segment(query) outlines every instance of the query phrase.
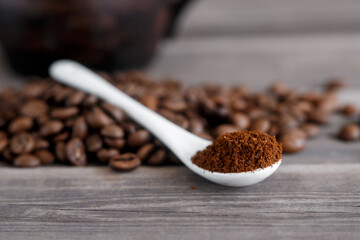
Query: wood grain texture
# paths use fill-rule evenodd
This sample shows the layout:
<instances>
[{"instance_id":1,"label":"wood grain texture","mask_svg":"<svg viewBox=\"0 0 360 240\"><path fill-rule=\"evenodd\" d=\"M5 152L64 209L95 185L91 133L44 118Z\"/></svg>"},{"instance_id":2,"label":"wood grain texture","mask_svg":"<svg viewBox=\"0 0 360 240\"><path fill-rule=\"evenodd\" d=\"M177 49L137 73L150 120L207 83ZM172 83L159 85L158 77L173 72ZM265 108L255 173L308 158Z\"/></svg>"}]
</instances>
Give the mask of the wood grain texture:
<instances>
[{"instance_id":1,"label":"wood grain texture","mask_svg":"<svg viewBox=\"0 0 360 240\"><path fill-rule=\"evenodd\" d=\"M150 239L201 239L236 238L268 239L272 238L283 239L304 239L304 237L328 239L336 239L345 235L345 239L357 239L360 232L360 192L358 184L360 180L360 164L289 164L285 162L277 173L261 184L246 188L227 188L210 183L195 175L183 167L141 168L135 172L122 174L116 173L107 168L96 167L78 168L55 167L31 169L16 169L4 167L0 169L0 239L22 239L26 238L41 239L53 238L60 239L141 239L154 236Z\"/></svg>"},{"instance_id":2,"label":"wood grain texture","mask_svg":"<svg viewBox=\"0 0 360 240\"><path fill-rule=\"evenodd\" d=\"M300 1L292 0L225 0L221 1L215 0L210 0L202 1L198 0L189 10L183 20L180 33L181 36L191 37L206 36L229 35L243 35L286 34L318 32L352 32L360 30L360 2L355 0L345 0L341 1L333 0L304 0Z\"/></svg>"},{"instance_id":3,"label":"wood grain texture","mask_svg":"<svg viewBox=\"0 0 360 240\"><path fill-rule=\"evenodd\" d=\"M183 38L165 44L157 59L148 70L149 74L156 77L173 76L188 84L210 83L243 84L255 90L264 88L274 80L286 82L293 86L298 88L318 86L330 77L339 76L350 82L350 86L360 87L359 77L360 73L360 35L355 33L347 35L332 34L328 35L319 34L295 36L243 37L236 37L190 38Z\"/></svg>"}]
</instances>

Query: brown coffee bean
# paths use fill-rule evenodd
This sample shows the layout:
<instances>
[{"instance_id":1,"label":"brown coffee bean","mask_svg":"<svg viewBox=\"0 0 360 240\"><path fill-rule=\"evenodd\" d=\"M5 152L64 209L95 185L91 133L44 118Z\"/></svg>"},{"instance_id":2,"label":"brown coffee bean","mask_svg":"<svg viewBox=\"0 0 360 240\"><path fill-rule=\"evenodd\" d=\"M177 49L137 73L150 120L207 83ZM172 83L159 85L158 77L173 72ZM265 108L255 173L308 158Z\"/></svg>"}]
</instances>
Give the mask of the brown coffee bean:
<instances>
[{"instance_id":1,"label":"brown coffee bean","mask_svg":"<svg viewBox=\"0 0 360 240\"><path fill-rule=\"evenodd\" d=\"M125 134L123 129L119 126L114 124L111 124L106 126L101 129L100 134L105 137L114 138L123 138Z\"/></svg>"},{"instance_id":2,"label":"brown coffee bean","mask_svg":"<svg viewBox=\"0 0 360 240\"><path fill-rule=\"evenodd\" d=\"M58 103L65 101L68 97L69 96L73 93L73 90L71 88L65 87L59 87L55 92L54 96L54 100L57 104Z\"/></svg>"},{"instance_id":3,"label":"brown coffee bean","mask_svg":"<svg viewBox=\"0 0 360 240\"><path fill-rule=\"evenodd\" d=\"M72 138L66 145L66 156L70 163L76 166L85 166L87 162L87 158L84 146L82 141L78 138Z\"/></svg>"},{"instance_id":4,"label":"brown coffee bean","mask_svg":"<svg viewBox=\"0 0 360 240\"><path fill-rule=\"evenodd\" d=\"M114 122L113 121L113 120L99 108L98 107L94 107L93 109L86 113L85 118L87 122L91 127L96 129L101 128Z\"/></svg>"},{"instance_id":5,"label":"brown coffee bean","mask_svg":"<svg viewBox=\"0 0 360 240\"><path fill-rule=\"evenodd\" d=\"M279 96L283 96L287 94L289 92L289 88L285 83L277 82L272 84L271 83L270 90L271 92Z\"/></svg>"},{"instance_id":6,"label":"brown coffee bean","mask_svg":"<svg viewBox=\"0 0 360 240\"><path fill-rule=\"evenodd\" d=\"M26 131L32 128L33 126L33 119L29 117L25 117L19 117L13 120L10 124L8 128L9 133L14 134L19 132Z\"/></svg>"},{"instance_id":7,"label":"brown coffee bean","mask_svg":"<svg viewBox=\"0 0 360 240\"><path fill-rule=\"evenodd\" d=\"M141 161L135 154L131 153L126 153L124 154L115 155L110 159L109 164L111 168L117 171L130 171L135 169L141 165Z\"/></svg>"},{"instance_id":8,"label":"brown coffee bean","mask_svg":"<svg viewBox=\"0 0 360 240\"><path fill-rule=\"evenodd\" d=\"M141 103L150 109L157 112L159 104L159 100L157 96L150 94L145 94L147 95L143 95L139 100Z\"/></svg>"},{"instance_id":9,"label":"brown coffee bean","mask_svg":"<svg viewBox=\"0 0 360 240\"><path fill-rule=\"evenodd\" d=\"M74 92L70 95L66 101L67 105L70 106L76 106L80 105L85 98L86 98L86 94L84 92L80 91L76 91Z\"/></svg>"},{"instance_id":10,"label":"brown coffee bean","mask_svg":"<svg viewBox=\"0 0 360 240\"><path fill-rule=\"evenodd\" d=\"M67 159L66 158L66 146L64 142L57 142L55 145L55 155L59 162L65 163Z\"/></svg>"},{"instance_id":11,"label":"brown coffee bean","mask_svg":"<svg viewBox=\"0 0 360 240\"><path fill-rule=\"evenodd\" d=\"M178 101L166 100L161 103L163 107L164 107L169 110L175 112L182 112L186 110L187 109L187 105L185 101L182 100Z\"/></svg>"},{"instance_id":12,"label":"brown coffee bean","mask_svg":"<svg viewBox=\"0 0 360 240\"><path fill-rule=\"evenodd\" d=\"M52 135L54 135L61 132L64 127L64 125L61 121L57 120L51 120L45 123L45 124L41 126L39 132L42 137L46 137Z\"/></svg>"},{"instance_id":13,"label":"brown coffee bean","mask_svg":"<svg viewBox=\"0 0 360 240\"><path fill-rule=\"evenodd\" d=\"M5 161L10 164L12 164L14 159L15 159L15 157L12 153L9 147L5 148L2 152L2 156L3 156Z\"/></svg>"},{"instance_id":14,"label":"brown coffee bean","mask_svg":"<svg viewBox=\"0 0 360 240\"><path fill-rule=\"evenodd\" d=\"M256 120L251 124L250 129L254 131L259 131L257 132L265 133L270 129L271 125L270 121L267 119L258 119Z\"/></svg>"},{"instance_id":15,"label":"brown coffee bean","mask_svg":"<svg viewBox=\"0 0 360 240\"><path fill-rule=\"evenodd\" d=\"M248 108L248 104L249 105L247 101L243 99L233 99L231 103L231 106L234 111L244 111Z\"/></svg>"},{"instance_id":16,"label":"brown coffee bean","mask_svg":"<svg viewBox=\"0 0 360 240\"><path fill-rule=\"evenodd\" d=\"M232 124L239 128L240 130L247 129L250 125L250 119L246 114L242 113L235 113L230 117L231 119Z\"/></svg>"},{"instance_id":17,"label":"brown coffee bean","mask_svg":"<svg viewBox=\"0 0 360 240\"><path fill-rule=\"evenodd\" d=\"M94 134L90 136L86 139L86 150L90 152L95 152L101 149L103 142L102 144L102 140L100 136L96 134Z\"/></svg>"},{"instance_id":18,"label":"brown coffee bean","mask_svg":"<svg viewBox=\"0 0 360 240\"><path fill-rule=\"evenodd\" d=\"M119 150L110 148L111 149L102 149L97 152L97 157L100 163L107 164L109 162L110 158L116 155L120 154Z\"/></svg>"},{"instance_id":19,"label":"brown coffee bean","mask_svg":"<svg viewBox=\"0 0 360 240\"><path fill-rule=\"evenodd\" d=\"M344 106L343 107L340 111L343 115L349 116L354 115L357 111L357 109L355 105L353 104L348 104Z\"/></svg>"},{"instance_id":20,"label":"brown coffee bean","mask_svg":"<svg viewBox=\"0 0 360 240\"><path fill-rule=\"evenodd\" d=\"M328 83L326 85L326 90L330 91L337 90L346 86L346 84L343 80L336 78L332 79L330 79Z\"/></svg>"},{"instance_id":21,"label":"brown coffee bean","mask_svg":"<svg viewBox=\"0 0 360 240\"><path fill-rule=\"evenodd\" d=\"M127 134L129 134L133 133L137 131L138 127L135 123L127 122L123 124L122 123L122 127Z\"/></svg>"},{"instance_id":22,"label":"brown coffee bean","mask_svg":"<svg viewBox=\"0 0 360 240\"><path fill-rule=\"evenodd\" d=\"M124 112L119 108L107 103L103 102L101 105L101 106L104 110L107 113L114 119L119 123L123 122L126 118L126 116Z\"/></svg>"},{"instance_id":23,"label":"brown coffee bean","mask_svg":"<svg viewBox=\"0 0 360 240\"><path fill-rule=\"evenodd\" d=\"M267 132L269 135L275 136L279 134L280 130L279 126L275 124L272 124Z\"/></svg>"},{"instance_id":24,"label":"brown coffee bean","mask_svg":"<svg viewBox=\"0 0 360 240\"><path fill-rule=\"evenodd\" d=\"M320 129L318 125L310 123L308 123L304 125L301 128L302 131L304 131L307 137L308 138L312 138L317 137L320 133Z\"/></svg>"},{"instance_id":25,"label":"brown coffee bean","mask_svg":"<svg viewBox=\"0 0 360 240\"><path fill-rule=\"evenodd\" d=\"M305 148L306 142L306 134L302 131L297 129L293 129L283 134L280 138L280 142L281 142L283 147L283 151L286 153L293 153L301 151Z\"/></svg>"},{"instance_id":26,"label":"brown coffee bean","mask_svg":"<svg viewBox=\"0 0 360 240\"><path fill-rule=\"evenodd\" d=\"M82 115L74 120L74 124L72 126L72 137L75 138L85 139L88 133L88 127L85 119Z\"/></svg>"},{"instance_id":27,"label":"brown coffee bean","mask_svg":"<svg viewBox=\"0 0 360 240\"><path fill-rule=\"evenodd\" d=\"M86 97L83 101L82 105L86 107L91 107L97 104L98 102L98 98L94 95L90 95Z\"/></svg>"},{"instance_id":28,"label":"brown coffee bean","mask_svg":"<svg viewBox=\"0 0 360 240\"><path fill-rule=\"evenodd\" d=\"M161 150L158 150L153 154L151 156L146 162L147 165L155 166L164 165L166 160L166 152L164 150L160 149Z\"/></svg>"},{"instance_id":29,"label":"brown coffee bean","mask_svg":"<svg viewBox=\"0 0 360 240\"><path fill-rule=\"evenodd\" d=\"M46 150L37 150L36 152L35 150L34 156L36 156L40 161L42 165L46 165L54 163L55 158L53 154L50 151Z\"/></svg>"},{"instance_id":30,"label":"brown coffee bean","mask_svg":"<svg viewBox=\"0 0 360 240\"><path fill-rule=\"evenodd\" d=\"M49 121L49 116L45 115L39 117L38 118L37 116L36 121L38 125L42 125Z\"/></svg>"},{"instance_id":31,"label":"brown coffee bean","mask_svg":"<svg viewBox=\"0 0 360 240\"><path fill-rule=\"evenodd\" d=\"M39 166L41 162L40 161L36 156L27 154L24 154L19 156L14 159L13 165L17 167L34 167Z\"/></svg>"},{"instance_id":32,"label":"brown coffee bean","mask_svg":"<svg viewBox=\"0 0 360 240\"><path fill-rule=\"evenodd\" d=\"M44 82L32 82L34 83L29 83L25 85L23 90L22 93L26 96L24 97L31 98L37 98L41 96L47 89L48 88L48 84Z\"/></svg>"},{"instance_id":33,"label":"brown coffee bean","mask_svg":"<svg viewBox=\"0 0 360 240\"><path fill-rule=\"evenodd\" d=\"M341 140L348 141L355 141L360 139L360 129L358 125L356 124L345 124L340 130L338 136Z\"/></svg>"},{"instance_id":34,"label":"brown coffee bean","mask_svg":"<svg viewBox=\"0 0 360 240\"><path fill-rule=\"evenodd\" d=\"M106 144L110 147L118 149L122 149L126 144L126 140L121 138L110 138L106 137L103 139Z\"/></svg>"},{"instance_id":35,"label":"brown coffee bean","mask_svg":"<svg viewBox=\"0 0 360 240\"><path fill-rule=\"evenodd\" d=\"M189 129L192 133L197 134L204 132L204 129L205 127L202 121L199 119L198 119L195 118L190 120L190 127Z\"/></svg>"},{"instance_id":36,"label":"brown coffee bean","mask_svg":"<svg viewBox=\"0 0 360 240\"><path fill-rule=\"evenodd\" d=\"M136 154L142 162L143 162L148 159L155 149L155 145L151 143L150 143L143 145L137 152Z\"/></svg>"},{"instance_id":37,"label":"brown coffee bean","mask_svg":"<svg viewBox=\"0 0 360 240\"><path fill-rule=\"evenodd\" d=\"M52 109L50 115L52 118L59 119L65 119L70 118L75 116L79 113L79 109L76 107L67 107L63 108L58 108Z\"/></svg>"},{"instance_id":38,"label":"brown coffee bean","mask_svg":"<svg viewBox=\"0 0 360 240\"><path fill-rule=\"evenodd\" d=\"M2 131L0 131L0 152L1 152L7 147L8 143L8 139L6 133Z\"/></svg>"},{"instance_id":39,"label":"brown coffee bean","mask_svg":"<svg viewBox=\"0 0 360 240\"><path fill-rule=\"evenodd\" d=\"M49 108L47 104L43 101L39 100L30 100L24 104L20 109L20 113L25 116L32 117L39 117L47 114Z\"/></svg>"},{"instance_id":40,"label":"brown coffee bean","mask_svg":"<svg viewBox=\"0 0 360 240\"><path fill-rule=\"evenodd\" d=\"M30 134L26 132L20 132L13 136L10 141L10 148L13 154L20 154L29 153L33 151L35 146L35 141L34 137Z\"/></svg>"},{"instance_id":41,"label":"brown coffee bean","mask_svg":"<svg viewBox=\"0 0 360 240\"><path fill-rule=\"evenodd\" d=\"M57 142L62 141L62 142L66 141L69 137L70 133L69 135L69 132L64 132L59 134L58 134L54 136L52 140L53 142Z\"/></svg>"},{"instance_id":42,"label":"brown coffee bean","mask_svg":"<svg viewBox=\"0 0 360 240\"><path fill-rule=\"evenodd\" d=\"M217 126L214 131L215 136L219 136L225 133L230 132L234 132L240 130L238 127L230 124L223 124L218 126Z\"/></svg>"},{"instance_id":43,"label":"brown coffee bean","mask_svg":"<svg viewBox=\"0 0 360 240\"><path fill-rule=\"evenodd\" d=\"M151 136L149 132L146 130L139 130L135 132L130 134L127 140L127 143L130 148L137 148L147 143L151 140Z\"/></svg>"},{"instance_id":44,"label":"brown coffee bean","mask_svg":"<svg viewBox=\"0 0 360 240\"><path fill-rule=\"evenodd\" d=\"M324 124L328 123L329 119L329 114L328 112L324 112L318 109L316 109L311 112L308 117L310 121L316 123L320 124Z\"/></svg>"},{"instance_id":45,"label":"brown coffee bean","mask_svg":"<svg viewBox=\"0 0 360 240\"><path fill-rule=\"evenodd\" d=\"M34 149L37 150L41 149L45 149L49 148L49 142L43 139L35 139L35 145Z\"/></svg>"}]
</instances>

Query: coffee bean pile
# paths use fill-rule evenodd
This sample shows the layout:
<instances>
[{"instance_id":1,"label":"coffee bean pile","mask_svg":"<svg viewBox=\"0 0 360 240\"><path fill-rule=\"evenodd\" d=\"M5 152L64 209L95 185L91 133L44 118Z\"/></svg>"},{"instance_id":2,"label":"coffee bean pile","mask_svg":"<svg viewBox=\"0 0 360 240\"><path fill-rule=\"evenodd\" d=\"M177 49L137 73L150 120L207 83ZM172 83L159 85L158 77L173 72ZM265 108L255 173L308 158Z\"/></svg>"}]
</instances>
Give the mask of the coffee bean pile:
<instances>
[{"instance_id":1,"label":"coffee bean pile","mask_svg":"<svg viewBox=\"0 0 360 240\"><path fill-rule=\"evenodd\" d=\"M94 96L62 85L49 79L31 81L20 90L10 89L3 90L0 94L0 154L5 161L18 167L31 167L56 163L84 166L90 163L109 165L115 170L124 171L132 170L143 164L154 166L179 163L178 159L168 151L160 141L156 139L147 131L129 119L122 110L98 99ZM284 84L276 83L270 86L269 90L261 93L251 93L246 87L240 86L231 87L215 85L205 85L187 88L175 80L154 81L136 71L111 75L100 73L104 78L129 95L173 122L197 135L211 140L226 132L249 129L267 133L274 136L283 143L284 152L294 153L304 149L307 139L315 137L319 134L319 125L327 123L330 115L336 108L336 91L341 85L339 81L334 81L328 84L323 92L312 92L300 93L290 89Z\"/></svg>"},{"instance_id":2,"label":"coffee bean pile","mask_svg":"<svg viewBox=\"0 0 360 240\"><path fill-rule=\"evenodd\" d=\"M356 122L347 123L343 125L340 129L338 133L338 138L344 141L350 142L352 141L356 141L360 140L360 127L357 119ZM356 118L356 114L358 114L358 110L354 104L348 104L340 108L340 113L349 118L352 119ZM357 117L360 118L360 115Z\"/></svg>"}]
</instances>

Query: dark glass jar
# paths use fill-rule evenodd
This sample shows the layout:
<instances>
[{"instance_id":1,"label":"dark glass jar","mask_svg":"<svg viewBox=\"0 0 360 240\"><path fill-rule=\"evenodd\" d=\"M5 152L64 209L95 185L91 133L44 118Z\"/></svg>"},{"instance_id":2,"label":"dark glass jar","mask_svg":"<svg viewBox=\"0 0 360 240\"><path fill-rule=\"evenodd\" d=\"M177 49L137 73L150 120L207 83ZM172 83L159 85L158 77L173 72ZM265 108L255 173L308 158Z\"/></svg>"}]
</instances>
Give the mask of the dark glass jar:
<instances>
[{"instance_id":1,"label":"dark glass jar","mask_svg":"<svg viewBox=\"0 0 360 240\"><path fill-rule=\"evenodd\" d=\"M179 12L188 1L150 0L0 0L0 39L6 56L10 64L17 72L27 75L47 75L47 69L50 63L57 59L66 58L79 61L92 68L100 70L128 69L142 67L151 59L155 52L158 41L163 37L166 32L173 32L168 26L173 26Z\"/></svg>"}]
</instances>

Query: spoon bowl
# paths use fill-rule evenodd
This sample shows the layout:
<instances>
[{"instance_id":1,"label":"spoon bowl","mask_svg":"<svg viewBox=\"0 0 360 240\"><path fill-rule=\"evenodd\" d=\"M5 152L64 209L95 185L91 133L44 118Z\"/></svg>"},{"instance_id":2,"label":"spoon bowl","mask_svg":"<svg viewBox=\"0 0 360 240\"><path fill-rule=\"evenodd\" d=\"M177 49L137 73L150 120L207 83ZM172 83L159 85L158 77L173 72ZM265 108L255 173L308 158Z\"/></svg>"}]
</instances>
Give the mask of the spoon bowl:
<instances>
[{"instance_id":1,"label":"spoon bowl","mask_svg":"<svg viewBox=\"0 0 360 240\"><path fill-rule=\"evenodd\" d=\"M258 169L252 172L228 173L211 172L207 170L203 169L192 163L191 157L199 151L203 150L212 143L187 131L153 111L147 108L143 105L130 97L101 77L82 65L72 60L59 60L50 65L49 72L51 77L60 82L96 96L111 104L120 108L131 118L150 132L165 144L183 163L187 167L195 173L215 183L228 186L239 187L253 185L265 179L275 172L281 163L281 160L270 166L264 169Z\"/></svg>"}]
</instances>

